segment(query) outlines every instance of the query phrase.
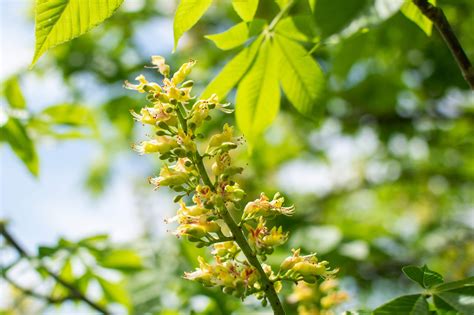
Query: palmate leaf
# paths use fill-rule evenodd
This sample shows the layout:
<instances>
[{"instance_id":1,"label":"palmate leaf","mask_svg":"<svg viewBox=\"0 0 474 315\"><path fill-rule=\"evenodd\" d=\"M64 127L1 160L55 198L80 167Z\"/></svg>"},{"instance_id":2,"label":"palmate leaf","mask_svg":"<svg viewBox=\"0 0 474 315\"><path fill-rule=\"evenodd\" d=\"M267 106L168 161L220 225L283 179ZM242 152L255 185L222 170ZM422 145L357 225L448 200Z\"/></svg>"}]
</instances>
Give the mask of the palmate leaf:
<instances>
[{"instance_id":1,"label":"palmate leaf","mask_svg":"<svg viewBox=\"0 0 474 315\"><path fill-rule=\"evenodd\" d=\"M257 59L247 74L240 83L237 90L236 103L236 116L237 124L248 140L251 147L255 140L273 121L278 113L280 101L280 93L278 81L278 57L274 45L270 40L265 40L258 53Z\"/></svg>"},{"instance_id":2,"label":"palmate leaf","mask_svg":"<svg viewBox=\"0 0 474 315\"><path fill-rule=\"evenodd\" d=\"M420 293L415 295L408 295L397 298L381 306L374 310L373 314L376 315L429 315L429 308L427 303L424 297Z\"/></svg>"},{"instance_id":3,"label":"palmate leaf","mask_svg":"<svg viewBox=\"0 0 474 315\"><path fill-rule=\"evenodd\" d=\"M230 90L237 84L248 69L254 60L263 38L261 35L248 47L244 49L225 65L221 71L209 84L205 89L200 97L203 99L210 97L214 92L218 96L220 100L225 99Z\"/></svg>"},{"instance_id":4,"label":"palmate leaf","mask_svg":"<svg viewBox=\"0 0 474 315\"><path fill-rule=\"evenodd\" d=\"M232 0L232 5L234 9L241 18L245 21L251 21L255 15L256 12L258 7L259 1L260 0Z\"/></svg>"},{"instance_id":5,"label":"palmate leaf","mask_svg":"<svg viewBox=\"0 0 474 315\"><path fill-rule=\"evenodd\" d=\"M175 13L173 26L174 34L174 49L175 51L179 40L183 34L194 26L204 14L212 3L212 0L181 0L177 8Z\"/></svg>"},{"instance_id":6,"label":"palmate leaf","mask_svg":"<svg viewBox=\"0 0 474 315\"><path fill-rule=\"evenodd\" d=\"M406 0L400 9L405 16L416 24L425 32L427 36L431 36L433 23L429 20L411 0ZM436 5L436 0L428 0L429 3Z\"/></svg>"},{"instance_id":7,"label":"palmate leaf","mask_svg":"<svg viewBox=\"0 0 474 315\"><path fill-rule=\"evenodd\" d=\"M36 40L35 51L32 63L32 67L41 56L49 49L55 46L68 41L83 34L102 22L113 14L118 7L122 4L123 0L37 0L35 10L35 30Z\"/></svg>"},{"instance_id":8,"label":"palmate leaf","mask_svg":"<svg viewBox=\"0 0 474 315\"><path fill-rule=\"evenodd\" d=\"M275 38L275 43L279 57L279 79L285 94L296 109L301 113L308 116L312 114L316 105L317 100L321 93L324 86L324 75L318 64L307 52L301 45L278 34Z\"/></svg>"}]
</instances>

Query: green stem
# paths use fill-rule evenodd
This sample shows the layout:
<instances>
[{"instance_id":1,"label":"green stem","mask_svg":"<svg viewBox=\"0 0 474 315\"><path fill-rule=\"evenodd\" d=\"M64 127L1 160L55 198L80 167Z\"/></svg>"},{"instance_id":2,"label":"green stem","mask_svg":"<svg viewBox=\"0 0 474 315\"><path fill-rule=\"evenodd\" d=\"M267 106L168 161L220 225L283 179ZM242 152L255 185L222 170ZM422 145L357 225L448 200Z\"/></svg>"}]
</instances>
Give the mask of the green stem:
<instances>
[{"instance_id":1,"label":"green stem","mask_svg":"<svg viewBox=\"0 0 474 315\"><path fill-rule=\"evenodd\" d=\"M273 310L275 315L284 315L285 312L280 301L273 284L269 279L262 267L260 262L251 248L240 227L236 223L227 209L223 209L221 212L222 217L234 237L236 242L239 246L246 257L249 263L256 269L260 276L260 279L262 283L265 294Z\"/></svg>"},{"instance_id":2,"label":"green stem","mask_svg":"<svg viewBox=\"0 0 474 315\"><path fill-rule=\"evenodd\" d=\"M271 22L268 28L269 31L273 30L281 19L285 16L295 3L295 1L294 0L290 0L286 5L275 17Z\"/></svg>"},{"instance_id":3,"label":"green stem","mask_svg":"<svg viewBox=\"0 0 474 315\"><path fill-rule=\"evenodd\" d=\"M179 103L177 103L176 107L177 105L176 111L178 119L182 127L185 134L187 134L187 124L186 120L183 115L182 110L181 104Z\"/></svg>"}]
</instances>

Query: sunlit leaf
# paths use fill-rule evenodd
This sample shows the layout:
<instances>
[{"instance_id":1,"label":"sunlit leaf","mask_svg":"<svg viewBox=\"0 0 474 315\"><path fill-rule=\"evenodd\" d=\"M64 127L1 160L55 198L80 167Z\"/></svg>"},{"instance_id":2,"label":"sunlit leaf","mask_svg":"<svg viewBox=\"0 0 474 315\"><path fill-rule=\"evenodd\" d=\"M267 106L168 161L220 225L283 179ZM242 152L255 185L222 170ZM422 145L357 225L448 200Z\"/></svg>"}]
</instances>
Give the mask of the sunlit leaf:
<instances>
[{"instance_id":1,"label":"sunlit leaf","mask_svg":"<svg viewBox=\"0 0 474 315\"><path fill-rule=\"evenodd\" d=\"M255 15L257 8L258 8L259 0L232 0L232 5L234 9L241 18L245 21L251 21Z\"/></svg>"},{"instance_id":2,"label":"sunlit leaf","mask_svg":"<svg viewBox=\"0 0 474 315\"><path fill-rule=\"evenodd\" d=\"M263 43L256 60L249 71L239 84L236 99L236 119L239 127L252 145L255 140L273 121L278 113L280 101L280 92L278 82L278 57L275 52L275 49L269 39Z\"/></svg>"},{"instance_id":3,"label":"sunlit leaf","mask_svg":"<svg viewBox=\"0 0 474 315\"><path fill-rule=\"evenodd\" d=\"M425 32L427 36L431 36L433 23L430 19L426 17L414 3L410 0L406 0L400 9L403 14L409 19L415 23ZM436 0L428 0L429 3L436 5Z\"/></svg>"},{"instance_id":4,"label":"sunlit leaf","mask_svg":"<svg viewBox=\"0 0 474 315\"><path fill-rule=\"evenodd\" d=\"M108 268L117 269L125 271L131 271L140 269L144 266L141 258L135 251L127 249L117 249L106 252L98 259L98 263L102 266Z\"/></svg>"},{"instance_id":5,"label":"sunlit leaf","mask_svg":"<svg viewBox=\"0 0 474 315\"><path fill-rule=\"evenodd\" d=\"M300 44L281 36L276 36L275 41L278 51L280 63L279 74L279 78L286 96L297 110L303 114L308 116L312 114L317 103L318 98L321 94L324 87L324 75L318 64L307 52Z\"/></svg>"},{"instance_id":6,"label":"sunlit leaf","mask_svg":"<svg viewBox=\"0 0 474 315\"><path fill-rule=\"evenodd\" d=\"M35 51L32 63L33 66L41 56L49 49L55 46L68 41L83 34L112 15L124 0L37 0L35 8L35 30L36 40Z\"/></svg>"},{"instance_id":7,"label":"sunlit leaf","mask_svg":"<svg viewBox=\"0 0 474 315\"><path fill-rule=\"evenodd\" d=\"M242 22L221 33L210 35L206 35L205 37L213 41L217 47L223 50L228 50L239 46L244 44L250 37L257 34L262 31L263 27L265 24L265 20L255 20L249 23Z\"/></svg>"},{"instance_id":8,"label":"sunlit leaf","mask_svg":"<svg viewBox=\"0 0 474 315\"><path fill-rule=\"evenodd\" d=\"M13 108L25 108L26 106L26 102L20 87L18 77L14 76L6 81L5 83L4 81L4 94L7 101L9 105Z\"/></svg>"},{"instance_id":9,"label":"sunlit leaf","mask_svg":"<svg viewBox=\"0 0 474 315\"><path fill-rule=\"evenodd\" d=\"M261 35L248 47L244 49L225 65L219 74L213 79L202 93L201 98L208 98L214 93L218 95L219 99L224 99L233 87L237 84L248 69L254 60L263 38Z\"/></svg>"},{"instance_id":10,"label":"sunlit leaf","mask_svg":"<svg viewBox=\"0 0 474 315\"><path fill-rule=\"evenodd\" d=\"M184 33L193 27L204 14L212 3L212 0L181 0L176 10L173 27L174 31L174 51L176 48L179 40Z\"/></svg>"},{"instance_id":11,"label":"sunlit leaf","mask_svg":"<svg viewBox=\"0 0 474 315\"><path fill-rule=\"evenodd\" d=\"M13 118L9 118L6 124L0 128L0 133L2 133L3 138L7 141L14 152L24 163L33 175L37 176L39 171L39 165L38 158L33 141L31 139L24 125L18 120Z\"/></svg>"},{"instance_id":12,"label":"sunlit leaf","mask_svg":"<svg viewBox=\"0 0 474 315\"><path fill-rule=\"evenodd\" d=\"M373 315L407 315L411 314L415 315L429 315L429 311L428 304L425 299L420 293L415 295L409 295L400 297L393 300L381 306L374 310Z\"/></svg>"},{"instance_id":13,"label":"sunlit leaf","mask_svg":"<svg viewBox=\"0 0 474 315\"><path fill-rule=\"evenodd\" d=\"M314 18L309 15L300 15L296 16L292 16L282 19L277 25L275 29L276 33L294 40L305 42L310 42L315 43L319 41L318 33L317 28L314 22Z\"/></svg>"}]
</instances>

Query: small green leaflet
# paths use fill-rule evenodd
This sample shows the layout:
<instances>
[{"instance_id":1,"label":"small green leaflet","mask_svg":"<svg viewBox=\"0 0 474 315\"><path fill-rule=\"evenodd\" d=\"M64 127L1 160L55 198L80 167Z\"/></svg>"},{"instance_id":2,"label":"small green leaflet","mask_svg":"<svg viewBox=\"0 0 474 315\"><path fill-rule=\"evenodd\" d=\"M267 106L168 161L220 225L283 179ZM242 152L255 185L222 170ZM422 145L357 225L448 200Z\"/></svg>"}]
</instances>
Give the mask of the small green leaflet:
<instances>
[{"instance_id":1,"label":"small green leaflet","mask_svg":"<svg viewBox=\"0 0 474 315\"><path fill-rule=\"evenodd\" d=\"M135 251L128 249L116 249L111 251L106 251L103 256L99 257L97 261L100 265L106 268L110 268L125 271L131 271L140 269L144 266L141 258Z\"/></svg>"},{"instance_id":2,"label":"small green leaflet","mask_svg":"<svg viewBox=\"0 0 474 315\"><path fill-rule=\"evenodd\" d=\"M278 57L274 45L270 40L265 40L258 53L257 59L247 74L240 83L237 90L236 103L236 116L237 124L248 140L251 148L256 139L273 121L278 113L280 101L280 93L278 81Z\"/></svg>"},{"instance_id":3,"label":"small green leaflet","mask_svg":"<svg viewBox=\"0 0 474 315\"><path fill-rule=\"evenodd\" d=\"M175 51L179 40L183 34L194 26L204 14L212 3L212 0L181 0L176 10L173 27L174 33L174 49Z\"/></svg>"},{"instance_id":4,"label":"small green leaflet","mask_svg":"<svg viewBox=\"0 0 474 315\"><path fill-rule=\"evenodd\" d=\"M301 45L280 35L275 35L276 48L279 58L279 78L285 94L296 109L304 115L310 116L313 112L318 98L322 92L324 85L324 75L318 64L307 52Z\"/></svg>"},{"instance_id":5,"label":"small green leaflet","mask_svg":"<svg viewBox=\"0 0 474 315\"><path fill-rule=\"evenodd\" d=\"M213 41L216 46L222 50L226 50L234 48L239 46L245 43L248 38L248 27L246 22L242 22L221 33L210 35L206 35L205 37Z\"/></svg>"},{"instance_id":6,"label":"small green leaflet","mask_svg":"<svg viewBox=\"0 0 474 315\"><path fill-rule=\"evenodd\" d=\"M216 93L220 100L225 99L230 90L237 84L248 69L254 60L263 38L261 35L248 47L245 48L224 66L220 73L213 79L203 92L200 98L205 99Z\"/></svg>"},{"instance_id":7,"label":"small green leaflet","mask_svg":"<svg viewBox=\"0 0 474 315\"><path fill-rule=\"evenodd\" d=\"M406 0L400 10L406 17L415 23L425 32L427 36L431 36L432 30L432 24L431 20L426 17L414 3L410 0ZM429 0L427 1L433 5L436 5L436 0Z\"/></svg>"},{"instance_id":8,"label":"small green leaflet","mask_svg":"<svg viewBox=\"0 0 474 315\"><path fill-rule=\"evenodd\" d=\"M245 21L251 21L255 15L256 12L258 7L259 1L260 0L232 0L232 5L234 9L241 18Z\"/></svg>"},{"instance_id":9,"label":"small green leaflet","mask_svg":"<svg viewBox=\"0 0 474 315\"><path fill-rule=\"evenodd\" d=\"M415 295L409 295L400 297L393 300L381 306L374 310L373 314L376 315L429 315L429 309L428 304L422 294L417 294Z\"/></svg>"},{"instance_id":10,"label":"small green leaflet","mask_svg":"<svg viewBox=\"0 0 474 315\"><path fill-rule=\"evenodd\" d=\"M35 32L36 38L35 51L31 66L33 66L37 61L48 49L77 37L85 33L112 15L118 8L122 4L123 0L37 0L35 8Z\"/></svg>"},{"instance_id":11,"label":"small green leaflet","mask_svg":"<svg viewBox=\"0 0 474 315\"><path fill-rule=\"evenodd\" d=\"M249 38L261 32L263 28L266 23L265 20L258 19L249 23L243 22L237 24L225 31L221 33L209 35L204 36L211 40L215 43L217 47L223 50L229 50L244 44Z\"/></svg>"},{"instance_id":12,"label":"small green leaflet","mask_svg":"<svg viewBox=\"0 0 474 315\"><path fill-rule=\"evenodd\" d=\"M402 268L403 273L409 278L420 285L421 287L426 288L430 288L435 285L440 284L444 282L443 277L438 273L429 269L426 265L421 267L415 266L407 266Z\"/></svg>"}]
</instances>

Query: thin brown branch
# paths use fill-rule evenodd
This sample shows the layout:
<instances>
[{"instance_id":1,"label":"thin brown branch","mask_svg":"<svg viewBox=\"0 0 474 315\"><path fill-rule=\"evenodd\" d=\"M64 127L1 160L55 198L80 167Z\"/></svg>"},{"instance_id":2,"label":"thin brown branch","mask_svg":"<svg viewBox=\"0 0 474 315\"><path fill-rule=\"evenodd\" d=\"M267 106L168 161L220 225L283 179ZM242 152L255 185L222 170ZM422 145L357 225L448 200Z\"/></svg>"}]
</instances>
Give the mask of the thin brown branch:
<instances>
[{"instance_id":1,"label":"thin brown branch","mask_svg":"<svg viewBox=\"0 0 474 315\"><path fill-rule=\"evenodd\" d=\"M446 44L450 50L455 60L459 67L464 78L472 90L474 90L474 69L471 63L453 30L442 9L428 2L428 0L412 0L413 2L427 18L431 20L441 35Z\"/></svg>"},{"instance_id":2,"label":"thin brown branch","mask_svg":"<svg viewBox=\"0 0 474 315\"><path fill-rule=\"evenodd\" d=\"M45 266L41 264L41 268L58 283L60 284L69 290L71 294L71 298L80 300L87 304L94 309L101 313L101 314L108 315L110 314L105 308L95 302L91 300L86 296L77 288L71 283L65 280L50 270ZM4 222L0 222L0 234L5 238L6 242L10 244L18 253L22 258L30 259L30 257L26 251L19 243L10 233L7 229Z\"/></svg>"}]
</instances>

